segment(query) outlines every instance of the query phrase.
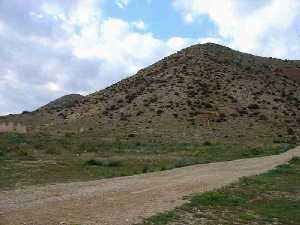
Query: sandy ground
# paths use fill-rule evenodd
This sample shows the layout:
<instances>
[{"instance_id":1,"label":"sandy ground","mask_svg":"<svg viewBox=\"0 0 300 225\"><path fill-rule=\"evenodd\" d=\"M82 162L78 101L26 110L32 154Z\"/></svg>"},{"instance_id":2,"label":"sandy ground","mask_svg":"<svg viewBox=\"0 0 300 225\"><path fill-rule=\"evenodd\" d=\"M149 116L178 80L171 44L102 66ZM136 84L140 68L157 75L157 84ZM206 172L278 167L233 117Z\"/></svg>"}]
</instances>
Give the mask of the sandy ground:
<instances>
[{"instance_id":1,"label":"sandy ground","mask_svg":"<svg viewBox=\"0 0 300 225\"><path fill-rule=\"evenodd\" d=\"M294 156L300 156L300 147L280 155L215 163L206 164L193 166L166 171L128 177L117 178L87 182L81 182L61 184L43 186L41 187L33 186L18 190L6 191L0 192L0 224L3 225L56 225L60 224L101 225L125 225L137 223L143 218L151 216L157 213L172 209L184 203L183 197L191 194L203 192L224 186L236 181L241 177L259 174L269 170L279 165L287 162Z\"/></svg>"}]
</instances>

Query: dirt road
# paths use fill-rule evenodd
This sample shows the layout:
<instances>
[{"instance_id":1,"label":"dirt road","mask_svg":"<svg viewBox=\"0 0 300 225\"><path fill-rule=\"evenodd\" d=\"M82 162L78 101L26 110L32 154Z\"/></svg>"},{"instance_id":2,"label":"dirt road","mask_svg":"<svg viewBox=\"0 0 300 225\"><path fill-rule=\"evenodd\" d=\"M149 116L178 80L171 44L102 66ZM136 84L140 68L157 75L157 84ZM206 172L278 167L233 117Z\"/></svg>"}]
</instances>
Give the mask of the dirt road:
<instances>
[{"instance_id":1,"label":"dirt road","mask_svg":"<svg viewBox=\"0 0 300 225\"><path fill-rule=\"evenodd\" d=\"M21 224L32 225L56 225L60 224L101 225L126 225L138 222L144 217L148 217L155 214L175 207L180 205L184 202L182 198L187 195L206 191L223 186L238 180L238 178L257 174L270 170L276 166L287 162L294 156L300 156L300 147L280 155L249 159L244 159L232 161L199 165L176 169L172 170L141 175L88 182L81 182L62 184L50 185L42 187L27 187L21 190L17 190L0 192L0 225L17 225Z\"/></svg>"}]
</instances>

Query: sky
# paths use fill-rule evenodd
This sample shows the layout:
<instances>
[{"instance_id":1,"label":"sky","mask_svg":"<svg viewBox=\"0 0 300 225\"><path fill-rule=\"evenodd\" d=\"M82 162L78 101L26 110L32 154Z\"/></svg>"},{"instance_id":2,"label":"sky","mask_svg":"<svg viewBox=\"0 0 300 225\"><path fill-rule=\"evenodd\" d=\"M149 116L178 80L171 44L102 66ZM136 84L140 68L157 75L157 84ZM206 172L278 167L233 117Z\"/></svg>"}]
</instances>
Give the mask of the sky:
<instances>
[{"instance_id":1,"label":"sky","mask_svg":"<svg viewBox=\"0 0 300 225\"><path fill-rule=\"evenodd\" d=\"M300 0L294 0L116 0L0 0L0 115L33 110L63 95L74 93L79 93L85 95L104 88L128 76L166 56L192 44L212 42L224 45L245 52L265 56L286 59L300 59Z\"/></svg>"}]
</instances>

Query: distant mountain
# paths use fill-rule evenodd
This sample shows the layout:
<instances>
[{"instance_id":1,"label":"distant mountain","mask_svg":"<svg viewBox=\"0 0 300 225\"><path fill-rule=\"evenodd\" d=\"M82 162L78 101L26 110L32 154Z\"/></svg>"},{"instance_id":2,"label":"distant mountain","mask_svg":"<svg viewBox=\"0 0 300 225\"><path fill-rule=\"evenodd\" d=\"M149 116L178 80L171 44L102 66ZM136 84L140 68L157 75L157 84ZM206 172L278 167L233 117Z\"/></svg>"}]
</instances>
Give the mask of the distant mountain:
<instances>
[{"instance_id":1,"label":"distant mountain","mask_svg":"<svg viewBox=\"0 0 300 225\"><path fill-rule=\"evenodd\" d=\"M158 62L140 71L135 75L119 82L105 89L84 97L77 95L65 96L47 105L32 113L6 118L4 120L18 120L31 126L32 132L67 133L78 133L100 139L104 142L174 143L201 143L205 141L218 142L254 142L275 141L280 139L297 141L300 134L300 62L261 57L243 53L215 44L209 43L189 47Z\"/></svg>"}]
</instances>

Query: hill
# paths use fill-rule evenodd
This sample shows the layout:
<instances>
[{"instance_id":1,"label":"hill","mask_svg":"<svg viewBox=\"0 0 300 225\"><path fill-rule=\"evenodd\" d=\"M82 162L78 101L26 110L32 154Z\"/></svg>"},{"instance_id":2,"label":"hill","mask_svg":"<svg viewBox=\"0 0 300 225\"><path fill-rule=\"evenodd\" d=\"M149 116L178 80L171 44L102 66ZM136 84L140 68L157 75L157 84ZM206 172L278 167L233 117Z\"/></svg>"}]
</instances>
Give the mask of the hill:
<instances>
[{"instance_id":1,"label":"hill","mask_svg":"<svg viewBox=\"0 0 300 225\"><path fill-rule=\"evenodd\" d=\"M243 53L215 44L210 43L192 46L167 57L152 65L140 71L136 74L105 89L84 97L75 95L65 101L64 97L30 113L2 118L2 120L20 121L28 126L33 133L40 132L65 135L77 135L94 137L101 141L112 143L118 142L147 143L189 143L218 142L253 142L277 141L286 140L296 142L300 134L300 62L261 57Z\"/></svg>"},{"instance_id":2,"label":"hill","mask_svg":"<svg viewBox=\"0 0 300 225\"><path fill-rule=\"evenodd\" d=\"M43 111L44 110L49 112L50 113L57 111L57 112L63 110L67 108L72 107L77 104L84 99L84 96L83 96L79 94L69 94L71 95L66 95L57 99L38 109L39 111Z\"/></svg>"}]
</instances>

